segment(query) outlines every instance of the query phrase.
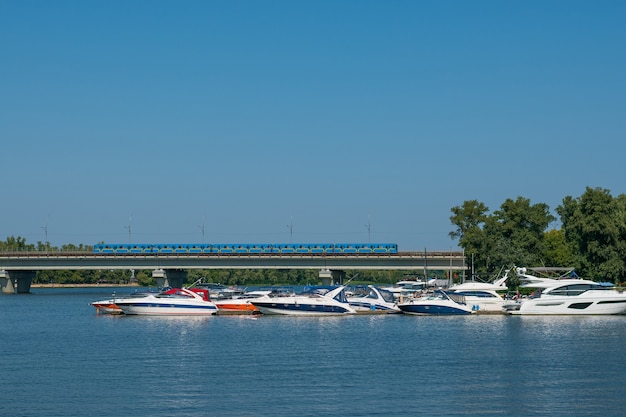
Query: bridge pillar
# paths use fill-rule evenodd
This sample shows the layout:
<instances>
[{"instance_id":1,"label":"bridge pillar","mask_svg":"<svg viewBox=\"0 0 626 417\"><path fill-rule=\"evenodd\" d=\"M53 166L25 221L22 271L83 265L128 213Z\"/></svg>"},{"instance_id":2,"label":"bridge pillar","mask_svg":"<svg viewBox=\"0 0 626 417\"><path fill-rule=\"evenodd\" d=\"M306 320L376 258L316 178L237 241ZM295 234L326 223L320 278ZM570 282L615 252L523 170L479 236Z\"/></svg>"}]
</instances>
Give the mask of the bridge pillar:
<instances>
[{"instance_id":1,"label":"bridge pillar","mask_svg":"<svg viewBox=\"0 0 626 417\"><path fill-rule=\"evenodd\" d=\"M10 277L8 271L2 270L0 270L0 288L2 293L5 294L14 294L15 292L14 286L13 282Z\"/></svg>"},{"instance_id":2,"label":"bridge pillar","mask_svg":"<svg viewBox=\"0 0 626 417\"><path fill-rule=\"evenodd\" d=\"M342 270L335 270L323 269L319 271L319 276L322 281L322 285L327 286L341 284L343 283L346 273Z\"/></svg>"},{"instance_id":3,"label":"bridge pillar","mask_svg":"<svg viewBox=\"0 0 626 417\"><path fill-rule=\"evenodd\" d=\"M184 282L186 281L187 273L185 270L175 269L158 269L152 271L152 277L155 278L158 287L168 287L179 288L183 286Z\"/></svg>"},{"instance_id":4,"label":"bridge pillar","mask_svg":"<svg viewBox=\"0 0 626 417\"><path fill-rule=\"evenodd\" d=\"M4 294L25 293L29 293L32 281L36 274L36 271L24 270L7 271L3 270L0 273L0 282L1 292Z\"/></svg>"}]
</instances>

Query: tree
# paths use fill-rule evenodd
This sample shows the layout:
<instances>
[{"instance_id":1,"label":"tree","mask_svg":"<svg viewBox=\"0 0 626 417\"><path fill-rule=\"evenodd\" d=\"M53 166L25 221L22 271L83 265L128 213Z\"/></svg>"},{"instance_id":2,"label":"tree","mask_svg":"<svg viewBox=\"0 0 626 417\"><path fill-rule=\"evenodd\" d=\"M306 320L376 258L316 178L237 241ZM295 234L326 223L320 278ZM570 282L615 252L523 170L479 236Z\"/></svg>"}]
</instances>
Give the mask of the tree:
<instances>
[{"instance_id":1,"label":"tree","mask_svg":"<svg viewBox=\"0 0 626 417\"><path fill-rule=\"evenodd\" d=\"M6 242L0 242L0 250L5 251L15 251L13 252L22 251L34 251L36 247L32 244L27 244L26 239L22 237L17 237L11 236L6 238Z\"/></svg>"},{"instance_id":2,"label":"tree","mask_svg":"<svg viewBox=\"0 0 626 417\"><path fill-rule=\"evenodd\" d=\"M535 265L542 264L542 258L545 251L544 237L546 229L556 218L550 213L549 206L542 202L531 206L529 198L517 197L516 201L508 199L502 204L500 210L493 213L500 230L496 230L505 244L504 251L499 251L494 254L499 260L500 265L515 263L521 265Z\"/></svg>"},{"instance_id":3,"label":"tree","mask_svg":"<svg viewBox=\"0 0 626 417\"><path fill-rule=\"evenodd\" d=\"M572 243L580 255L577 259L577 268L581 274L594 278L613 281L618 277L624 277L626 273L625 259L626 255L626 245L623 241L626 237L626 196L622 195L614 199L607 189L587 187L584 194L575 199L570 196L565 197L561 206L557 208L565 233L566 240Z\"/></svg>"},{"instance_id":4,"label":"tree","mask_svg":"<svg viewBox=\"0 0 626 417\"><path fill-rule=\"evenodd\" d=\"M487 214L489 209L485 204L476 200L470 200L464 202L462 206L456 206L451 209L452 215L450 218L451 223L457 227L455 231L448 233L452 239L458 239L460 247L464 249L468 255L474 253L481 253L484 249L484 237L483 228L488 218Z\"/></svg>"},{"instance_id":5,"label":"tree","mask_svg":"<svg viewBox=\"0 0 626 417\"><path fill-rule=\"evenodd\" d=\"M450 220L458 228L449 234L453 238L459 238L459 246L464 249L469 262L473 264L476 272L490 275L498 270L501 266L514 264L523 265L529 265L540 264L545 249L544 234L549 225L556 218L550 213L548 205L542 203L531 205L530 200L518 196L516 200L508 199L491 215L487 214L488 209L485 205L474 200L467 201L460 207L453 207Z\"/></svg>"},{"instance_id":6,"label":"tree","mask_svg":"<svg viewBox=\"0 0 626 417\"><path fill-rule=\"evenodd\" d=\"M549 230L544 234L544 252L543 261L546 266L562 266L564 267L577 265L576 256L577 251L574 248L566 239L564 230L562 228Z\"/></svg>"}]
</instances>

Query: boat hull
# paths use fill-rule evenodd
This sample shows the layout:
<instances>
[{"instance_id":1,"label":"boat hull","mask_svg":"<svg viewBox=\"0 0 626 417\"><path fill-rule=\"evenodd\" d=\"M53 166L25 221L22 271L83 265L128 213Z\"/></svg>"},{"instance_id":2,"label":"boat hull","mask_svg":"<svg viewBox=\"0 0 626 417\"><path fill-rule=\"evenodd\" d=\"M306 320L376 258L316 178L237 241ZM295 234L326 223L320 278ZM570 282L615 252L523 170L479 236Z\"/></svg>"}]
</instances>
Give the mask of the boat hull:
<instances>
[{"instance_id":1,"label":"boat hull","mask_svg":"<svg viewBox=\"0 0 626 417\"><path fill-rule=\"evenodd\" d=\"M601 300L590 298L579 297L566 299L552 298L543 298L524 300L520 305L518 310L514 310L508 311L509 314L516 315L622 315L626 314L626 297L605 298Z\"/></svg>"},{"instance_id":2,"label":"boat hull","mask_svg":"<svg viewBox=\"0 0 626 417\"><path fill-rule=\"evenodd\" d=\"M259 309L249 302L242 302L244 301L236 302L222 302L218 301L216 304L218 308L218 314L256 314L260 313Z\"/></svg>"},{"instance_id":3,"label":"boat hull","mask_svg":"<svg viewBox=\"0 0 626 417\"><path fill-rule=\"evenodd\" d=\"M347 305L341 305L318 303L292 302L285 300L272 300L268 301L254 301L252 302L261 313L268 315L300 315L304 316L319 315L333 315L354 314L355 311Z\"/></svg>"},{"instance_id":4,"label":"boat hull","mask_svg":"<svg viewBox=\"0 0 626 417\"><path fill-rule=\"evenodd\" d=\"M399 305L400 310L405 314L416 315L469 315L474 312L470 309L461 308L452 305L432 304L427 304L409 304Z\"/></svg>"},{"instance_id":5,"label":"boat hull","mask_svg":"<svg viewBox=\"0 0 626 417\"><path fill-rule=\"evenodd\" d=\"M123 313L129 315L210 315L215 315L219 309L214 305L186 305L170 304L140 303L120 303L119 306Z\"/></svg>"},{"instance_id":6,"label":"boat hull","mask_svg":"<svg viewBox=\"0 0 626 417\"><path fill-rule=\"evenodd\" d=\"M123 313L119 306L111 300L107 300L101 301L91 303L96 309L97 313L108 314L121 314Z\"/></svg>"},{"instance_id":7,"label":"boat hull","mask_svg":"<svg viewBox=\"0 0 626 417\"><path fill-rule=\"evenodd\" d=\"M355 309L357 313L375 313L386 314L401 313L401 310L395 306L391 306L380 304L362 302L354 301L350 301L349 304Z\"/></svg>"}]
</instances>

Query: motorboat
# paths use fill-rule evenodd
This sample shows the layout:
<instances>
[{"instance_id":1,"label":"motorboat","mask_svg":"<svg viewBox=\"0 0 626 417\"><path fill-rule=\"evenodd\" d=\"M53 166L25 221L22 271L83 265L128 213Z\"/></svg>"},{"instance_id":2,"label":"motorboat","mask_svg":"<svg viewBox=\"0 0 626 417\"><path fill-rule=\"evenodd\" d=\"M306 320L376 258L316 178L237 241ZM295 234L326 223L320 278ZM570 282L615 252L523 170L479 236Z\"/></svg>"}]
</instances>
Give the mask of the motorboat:
<instances>
[{"instance_id":1,"label":"motorboat","mask_svg":"<svg viewBox=\"0 0 626 417\"><path fill-rule=\"evenodd\" d=\"M134 292L129 295L125 295L120 297L112 294L111 298L92 302L91 305L96 308L96 312L100 314L123 314L123 312L117 304L116 304L115 300L119 300L121 298L132 298L143 297L149 294L156 294L160 291L165 291L170 289L170 287L159 290L138 290Z\"/></svg>"},{"instance_id":2,"label":"motorboat","mask_svg":"<svg viewBox=\"0 0 626 417\"><path fill-rule=\"evenodd\" d=\"M398 304L399 309L404 313L414 315L468 315L476 312L463 301L463 297L451 295L442 290L436 290L419 298L414 298Z\"/></svg>"},{"instance_id":3,"label":"motorboat","mask_svg":"<svg viewBox=\"0 0 626 417\"><path fill-rule=\"evenodd\" d=\"M355 314L356 310L348 303L345 293L346 286L339 286L335 287L311 287L299 294L284 296L277 296L267 295L253 300L250 302L264 314L279 315L299 315L303 316L320 315L334 315Z\"/></svg>"},{"instance_id":4,"label":"motorboat","mask_svg":"<svg viewBox=\"0 0 626 417\"><path fill-rule=\"evenodd\" d=\"M470 306L475 311L479 313L502 313L504 304L507 302L497 291L507 291L506 281L508 277L506 274L501 278L491 283L470 281L454 285L448 288L449 293L463 297L466 304Z\"/></svg>"},{"instance_id":5,"label":"motorboat","mask_svg":"<svg viewBox=\"0 0 626 417\"><path fill-rule=\"evenodd\" d=\"M616 288L611 284L604 284L578 278L567 278L561 279L543 278L528 274L526 268L517 268L517 275L521 283L521 287L537 289L529 297L521 300L515 304L506 306L506 312L515 315L611 315L626 314L626 292Z\"/></svg>"},{"instance_id":6,"label":"motorboat","mask_svg":"<svg viewBox=\"0 0 626 417\"><path fill-rule=\"evenodd\" d=\"M97 313L106 314L122 314L123 312L115 302L114 299L107 299L105 300L95 301L90 304L95 307Z\"/></svg>"},{"instance_id":7,"label":"motorboat","mask_svg":"<svg viewBox=\"0 0 626 417\"><path fill-rule=\"evenodd\" d=\"M246 288L237 286L227 286L222 284L216 283L208 283L200 282L195 285L198 288L204 288L209 290L209 298L214 301L216 300L229 299L237 297L242 295L246 292Z\"/></svg>"},{"instance_id":8,"label":"motorboat","mask_svg":"<svg viewBox=\"0 0 626 417\"><path fill-rule=\"evenodd\" d=\"M426 281L416 280L401 280L390 286L386 286L380 287L384 290L389 291L394 295L395 300L403 300L406 298L413 298L419 296L426 289L427 285Z\"/></svg>"},{"instance_id":9,"label":"motorboat","mask_svg":"<svg viewBox=\"0 0 626 417\"><path fill-rule=\"evenodd\" d=\"M256 290L245 292L244 294L227 299L220 299L214 301L218 308L218 314L251 314L260 313L259 309L251 302L254 300L271 294L271 290Z\"/></svg>"},{"instance_id":10,"label":"motorboat","mask_svg":"<svg viewBox=\"0 0 626 417\"><path fill-rule=\"evenodd\" d=\"M392 292L371 285L355 287L351 295L347 297L348 303L359 313L401 313L401 311L396 304L394 296Z\"/></svg>"},{"instance_id":11,"label":"motorboat","mask_svg":"<svg viewBox=\"0 0 626 417\"><path fill-rule=\"evenodd\" d=\"M127 298L117 298L113 299L114 303L121 309L124 314L131 315L215 315L218 310L217 306L209 298L209 290L200 288L188 288L184 287L171 289L155 294L148 294Z\"/></svg>"}]
</instances>

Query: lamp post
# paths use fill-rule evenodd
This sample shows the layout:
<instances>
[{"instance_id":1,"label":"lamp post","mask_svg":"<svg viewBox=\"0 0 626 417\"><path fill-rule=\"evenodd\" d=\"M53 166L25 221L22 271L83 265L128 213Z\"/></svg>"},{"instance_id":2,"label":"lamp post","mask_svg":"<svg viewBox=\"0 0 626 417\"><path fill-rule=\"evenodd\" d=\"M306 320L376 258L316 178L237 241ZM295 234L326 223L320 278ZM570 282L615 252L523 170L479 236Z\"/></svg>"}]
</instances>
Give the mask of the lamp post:
<instances>
[{"instance_id":1,"label":"lamp post","mask_svg":"<svg viewBox=\"0 0 626 417\"><path fill-rule=\"evenodd\" d=\"M131 237L131 224L132 216L133 215L129 216L129 221L128 226L125 226L125 227L128 231L129 239L129 243L130 245L132 240Z\"/></svg>"},{"instance_id":2,"label":"lamp post","mask_svg":"<svg viewBox=\"0 0 626 417\"><path fill-rule=\"evenodd\" d=\"M48 227L47 223L41 228L44 230L45 236L45 240L44 245L45 243L46 252L48 249Z\"/></svg>"},{"instance_id":3,"label":"lamp post","mask_svg":"<svg viewBox=\"0 0 626 417\"><path fill-rule=\"evenodd\" d=\"M294 243L292 242L293 232L293 216L291 216L291 219L290 224L286 225L287 229L288 227L290 231L290 243Z\"/></svg>"},{"instance_id":4,"label":"lamp post","mask_svg":"<svg viewBox=\"0 0 626 417\"><path fill-rule=\"evenodd\" d=\"M204 244L205 242L205 231L204 220L204 216L202 219L202 224L198 226L200 228L202 237L202 242L200 243Z\"/></svg>"}]
</instances>

